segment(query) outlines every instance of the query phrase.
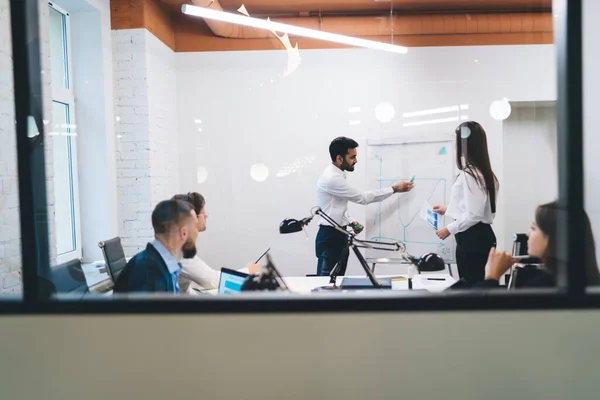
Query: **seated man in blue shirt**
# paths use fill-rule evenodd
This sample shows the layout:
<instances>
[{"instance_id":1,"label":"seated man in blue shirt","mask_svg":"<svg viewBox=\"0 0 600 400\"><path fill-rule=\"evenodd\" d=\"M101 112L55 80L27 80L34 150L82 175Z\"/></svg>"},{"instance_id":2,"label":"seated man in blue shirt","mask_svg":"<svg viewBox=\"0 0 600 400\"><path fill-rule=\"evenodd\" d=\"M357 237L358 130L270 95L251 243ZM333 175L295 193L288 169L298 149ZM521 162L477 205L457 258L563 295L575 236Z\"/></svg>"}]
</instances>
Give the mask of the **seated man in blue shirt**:
<instances>
[{"instance_id":1,"label":"seated man in blue shirt","mask_svg":"<svg viewBox=\"0 0 600 400\"><path fill-rule=\"evenodd\" d=\"M181 267L179 261L184 257L184 251L188 257L190 252L195 252L195 243L198 235L197 222L197 217L192 205L187 202L178 200L167 200L159 203L155 208L152 214L152 223L155 234L155 240L148 244L146 248L131 259L118 277L114 290L116 293L123 292L156 292L179 293L179 288L177 282Z\"/></svg>"}]
</instances>

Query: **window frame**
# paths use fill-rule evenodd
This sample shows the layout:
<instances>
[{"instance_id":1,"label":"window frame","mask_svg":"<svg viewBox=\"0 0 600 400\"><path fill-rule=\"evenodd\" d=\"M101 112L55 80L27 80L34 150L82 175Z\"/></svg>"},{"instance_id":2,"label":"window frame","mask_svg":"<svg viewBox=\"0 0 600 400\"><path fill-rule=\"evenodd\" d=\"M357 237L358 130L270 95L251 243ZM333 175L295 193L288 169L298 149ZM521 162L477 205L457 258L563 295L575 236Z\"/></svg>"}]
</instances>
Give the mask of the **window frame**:
<instances>
[{"instance_id":1,"label":"window frame","mask_svg":"<svg viewBox=\"0 0 600 400\"><path fill-rule=\"evenodd\" d=\"M72 208L71 212L73 223L72 232L74 244L74 250L63 253L56 252L56 264L58 265L74 259L82 259L82 247L80 213L78 175L77 142L77 135L72 136L67 136L67 142L69 158L69 176L71 193L70 193ZM66 61L67 65L66 72L66 78L67 88L58 87L52 86L52 102L63 104L67 106L68 118L68 124L76 126L76 122L75 99L73 85L70 16L68 12L53 2L48 2L48 6L61 14L64 20L64 26L62 34L63 38L63 43L66 49ZM55 168L54 175L57 173Z\"/></svg>"},{"instance_id":2,"label":"window frame","mask_svg":"<svg viewBox=\"0 0 600 400\"><path fill-rule=\"evenodd\" d=\"M68 313L106 314L121 313L277 313L302 312L370 312L484 310L582 309L600 308L600 291L587 289L583 259L583 197L582 32L582 6L579 0L555 0L553 5L555 46L557 54L557 113L559 204L565 212L562 221L564 225L561 252L571 265L559 265L558 284L557 290L549 289L508 291L452 291L421 296L411 291L392 293L374 291L359 295L344 293L329 294L325 293L309 296L267 293L221 299L203 297L200 302L184 296L151 296L147 298L133 295L125 298L96 298L85 301L42 301L38 295L38 276L48 272L47 232L45 223L39 217L45 213L45 192L39 190L39 185L44 186L43 151L29 145L27 138L27 121L29 116L33 116L39 129L43 133L41 110L35 100L41 91L39 87L39 41L33 42L29 38L38 35L37 0L25 0L11 3L13 53L18 150L21 224L23 250L23 266L24 302L0 302L0 313Z\"/></svg>"}]
</instances>

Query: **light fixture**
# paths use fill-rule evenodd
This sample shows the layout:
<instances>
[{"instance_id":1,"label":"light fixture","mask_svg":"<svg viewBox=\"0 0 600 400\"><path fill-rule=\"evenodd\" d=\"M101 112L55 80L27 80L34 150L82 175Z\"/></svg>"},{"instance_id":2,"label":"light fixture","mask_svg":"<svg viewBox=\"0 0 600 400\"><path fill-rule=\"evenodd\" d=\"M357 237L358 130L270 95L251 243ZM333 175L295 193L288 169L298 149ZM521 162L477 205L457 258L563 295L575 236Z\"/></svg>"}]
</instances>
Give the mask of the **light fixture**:
<instances>
[{"instance_id":1,"label":"light fixture","mask_svg":"<svg viewBox=\"0 0 600 400\"><path fill-rule=\"evenodd\" d=\"M394 118L395 112L393 105L387 102L382 102L377 105L375 109L375 115L377 120L384 123L390 122Z\"/></svg>"},{"instance_id":2,"label":"light fixture","mask_svg":"<svg viewBox=\"0 0 600 400\"><path fill-rule=\"evenodd\" d=\"M408 118L420 116L424 116L452 112L458 112L460 107L461 110L468 109L468 104L463 104L459 106L456 105L431 109L423 110L412 112L407 112L402 114L402 118Z\"/></svg>"},{"instance_id":3,"label":"light fixture","mask_svg":"<svg viewBox=\"0 0 600 400\"><path fill-rule=\"evenodd\" d=\"M196 170L197 179L197 183L200 184L201 184L207 181L208 177L208 172L206 167L202 166L197 166L197 172Z\"/></svg>"},{"instance_id":4,"label":"light fixture","mask_svg":"<svg viewBox=\"0 0 600 400\"><path fill-rule=\"evenodd\" d=\"M269 175L269 171L268 167L264 164L260 163L258 163L251 166L250 172L251 178L257 182L263 182L267 179Z\"/></svg>"},{"instance_id":5,"label":"light fixture","mask_svg":"<svg viewBox=\"0 0 600 400\"><path fill-rule=\"evenodd\" d=\"M503 98L502 100L495 101L491 103L489 111L492 117L497 120L505 120L510 116L511 112L511 106L507 99Z\"/></svg>"},{"instance_id":6,"label":"light fixture","mask_svg":"<svg viewBox=\"0 0 600 400\"><path fill-rule=\"evenodd\" d=\"M403 123L403 127L418 126L434 124L446 123L451 122L455 122L459 121L459 116L443 118L418 121ZM468 116L466 116L465 119L468 119Z\"/></svg>"},{"instance_id":7,"label":"light fixture","mask_svg":"<svg viewBox=\"0 0 600 400\"><path fill-rule=\"evenodd\" d=\"M184 4L181 9L184 14L226 22L279 32L297 36L305 37L348 45L403 54L408 53L408 48L401 46L363 39L337 34L300 27L282 23L245 16L207 8Z\"/></svg>"}]
</instances>

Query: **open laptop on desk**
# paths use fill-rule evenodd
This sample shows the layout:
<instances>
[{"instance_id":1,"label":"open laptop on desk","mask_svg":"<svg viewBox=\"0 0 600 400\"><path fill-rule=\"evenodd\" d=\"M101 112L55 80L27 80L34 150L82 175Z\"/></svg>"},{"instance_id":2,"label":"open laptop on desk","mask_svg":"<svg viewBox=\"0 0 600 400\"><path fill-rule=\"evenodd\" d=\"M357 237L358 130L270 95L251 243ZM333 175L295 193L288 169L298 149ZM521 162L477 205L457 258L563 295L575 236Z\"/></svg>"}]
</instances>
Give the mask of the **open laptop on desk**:
<instances>
[{"instance_id":1,"label":"open laptop on desk","mask_svg":"<svg viewBox=\"0 0 600 400\"><path fill-rule=\"evenodd\" d=\"M375 289L373 285L368 277L344 277L339 287L344 290L354 290ZM381 289L392 289L392 278L377 278L377 281L382 285Z\"/></svg>"},{"instance_id":2,"label":"open laptop on desk","mask_svg":"<svg viewBox=\"0 0 600 400\"><path fill-rule=\"evenodd\" d=\"M218 291L218 295L225 294L233 294L241 292L242 286L249 276L249 274L226 268L222 268L221 270Z\"/></svg>"}]
</instances>

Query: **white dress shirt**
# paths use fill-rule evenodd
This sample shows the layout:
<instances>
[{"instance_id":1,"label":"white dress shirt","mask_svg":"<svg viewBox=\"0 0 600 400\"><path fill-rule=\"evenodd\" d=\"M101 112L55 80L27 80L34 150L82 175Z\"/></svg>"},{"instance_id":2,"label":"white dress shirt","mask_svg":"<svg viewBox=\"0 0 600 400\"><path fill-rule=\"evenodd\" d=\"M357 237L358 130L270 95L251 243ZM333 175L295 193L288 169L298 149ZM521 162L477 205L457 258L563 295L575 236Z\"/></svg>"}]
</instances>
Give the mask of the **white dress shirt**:
<instances>
[{"instance_id":1,"label":"white dress shirt","mask_svg":"<svg viewBox=\"0 0 600 400\"><path fill-rule=\"evenodd\" d=\"M203 291L208 290L217 289L220 281L220 271L213 269L197 255L191 259L183 259L180 263L182 267L178 280L179 287L182 294L198 294L198 292L194 290L194 287ZM248 268L243 268L237 271L248 273Z\"/></svg>"},{"instance_id":2,"label":"white dress shirt","mask_svg":"<svg viewBox=\"0 0 600 400\"><path fill-rule=\"evenodd\" d=\"M181 260L182 269L179 275L178 281L181 293L188 294L194 294L193 285L195 283L199 289L209 290L218 288L220 277L220 271L214 270L203 261L197 254L194 258Z\"/></svg>"},{"instance_id":3,"label":"white dress shirt","mask_svg":"<svg viewBox=\"0 0 600 400\"><path fill-rule=\"evenodd\" d=\"M383 189L366 192L362 192L350 186L346 179L346 173L331 163L325 170L319 179L317 185L317 206L321 208L323 212L330 216L334 221L343 226L355 221L348 213L348 201L364 205L382 201L391 196L394 192L391 186ZM332 225L319 216L318 221L318 225Z\"/></svg>"},{"instance_id":4,"label":"white dress shirt","mask_svg":"<svg viewBox=\"0 0 600 400\"><path fill-rule=\"evenodd\" d=\"M492 224L495 216L491 209L491 205L487 190L480 187L474 177L467 173L461 170L452 188L450 198L445 215L456 220L446 226L451 234L463 232L480 222L488 224ZM496 200L498 191L496 187Z\"/></svg>"}]
</instances>

